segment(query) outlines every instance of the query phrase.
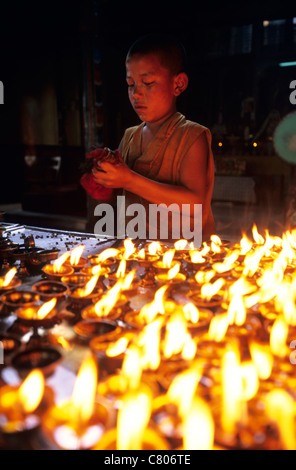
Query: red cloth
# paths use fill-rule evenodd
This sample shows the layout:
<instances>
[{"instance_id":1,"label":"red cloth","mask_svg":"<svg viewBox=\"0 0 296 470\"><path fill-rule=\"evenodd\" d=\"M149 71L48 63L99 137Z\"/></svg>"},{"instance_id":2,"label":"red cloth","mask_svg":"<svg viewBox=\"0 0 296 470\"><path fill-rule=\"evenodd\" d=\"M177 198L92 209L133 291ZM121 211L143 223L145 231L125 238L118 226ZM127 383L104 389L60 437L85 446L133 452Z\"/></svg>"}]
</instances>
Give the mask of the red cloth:
<instances>
[{"instance_id":1,"label":"red cloth","mask_svg":"<svg viewBox=\"0 0 296 470\"><path fill-rule=\"evenodd\" d=\"M102 185L95 182L92 172L87 172L82 175L80 181L81 185L92 198L100 200L107 200L111 197L113 192L113 188L108 188ZM93 159L93 167L99 166L102 161L107 161L111 163L118 163L123 162L122 156L118 150L112 151L106 148L102 149L97 149L93 151L86 155L87 159Z\"/></svg>"}]
</instances>

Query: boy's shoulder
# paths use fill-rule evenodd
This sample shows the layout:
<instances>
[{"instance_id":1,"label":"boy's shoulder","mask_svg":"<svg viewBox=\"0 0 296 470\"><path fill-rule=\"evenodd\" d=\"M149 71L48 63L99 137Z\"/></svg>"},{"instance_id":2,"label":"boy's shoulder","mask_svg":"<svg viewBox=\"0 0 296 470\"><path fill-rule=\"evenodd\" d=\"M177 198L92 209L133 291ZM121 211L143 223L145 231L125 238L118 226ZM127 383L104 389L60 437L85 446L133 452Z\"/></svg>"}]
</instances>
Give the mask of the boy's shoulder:
<instances>
[{"instance_id":1,"label":"boy's shoulder","mask_svg":"<svg viewBox=\"0 0 296 470\"><path fill-rule=\"evenodd\" d=\"M180 125L179 126L180 128L184 128L192 130L194 132L201 132L208 129L205 126L195 121L194 121L187 119L184 115L184 119L180 121Z\"/></svg>"}]
</instances>

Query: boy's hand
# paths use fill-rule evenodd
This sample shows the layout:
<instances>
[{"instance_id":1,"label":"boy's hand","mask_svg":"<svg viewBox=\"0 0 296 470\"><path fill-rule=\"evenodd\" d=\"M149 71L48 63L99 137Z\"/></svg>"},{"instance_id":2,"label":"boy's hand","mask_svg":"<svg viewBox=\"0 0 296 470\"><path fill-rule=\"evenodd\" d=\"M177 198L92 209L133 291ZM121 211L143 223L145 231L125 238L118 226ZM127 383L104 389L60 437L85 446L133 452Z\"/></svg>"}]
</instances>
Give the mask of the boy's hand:
<instances>
[{"instance_id":1,"label":"boy's hand","mask_svg":"<svg viewBox=\"0 0 296 470\"><path fill-rule=\"evenodd\" d=\"M126 184L129 180L131 175L131 171L126 164L122 163L116 164L111 164L105 161L100 164L100 171L94 168L92 172L95 182L109 188L125 188Z\"/></svg>"}]
</instances>

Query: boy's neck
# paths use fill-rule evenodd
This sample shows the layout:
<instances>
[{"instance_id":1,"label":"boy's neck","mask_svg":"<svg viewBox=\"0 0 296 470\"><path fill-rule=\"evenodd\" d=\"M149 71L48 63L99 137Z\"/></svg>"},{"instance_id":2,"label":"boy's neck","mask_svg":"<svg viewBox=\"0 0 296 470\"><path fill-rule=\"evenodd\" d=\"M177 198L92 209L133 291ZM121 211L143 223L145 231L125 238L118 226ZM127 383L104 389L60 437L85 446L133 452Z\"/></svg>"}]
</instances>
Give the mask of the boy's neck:
<instances>
[{"instance_id":1,"label":"boy's neck","mask_svg":"<svg viewBox=\"0 0 296 470\"><path fill-rule=\"evenodd\" d=\"M146 132L147 130L150 134L155 135L160 128L167 119L168 119L176 113L176 109L173 110L173 111L169 113L160 120L153 122L145 122L144 130L146 127Z\"/></svg>"}]
</instances>

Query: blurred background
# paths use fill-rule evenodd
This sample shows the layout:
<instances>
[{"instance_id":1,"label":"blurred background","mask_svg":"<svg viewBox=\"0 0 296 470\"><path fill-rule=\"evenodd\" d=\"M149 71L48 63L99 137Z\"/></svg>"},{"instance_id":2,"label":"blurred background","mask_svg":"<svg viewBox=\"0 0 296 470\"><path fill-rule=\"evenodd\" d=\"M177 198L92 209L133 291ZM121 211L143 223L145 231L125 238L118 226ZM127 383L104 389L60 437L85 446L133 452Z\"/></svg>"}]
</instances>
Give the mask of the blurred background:
<instances>
[{"instance_id":1,"label":"blurred background","mask_svg":"<svg viewBox=\"0 0 296 470\"><path fill-rule=\"evenodd\" d=\"M105 0L61 1L48 0L41 2L30 1L1 6L0 57L0 78L4 91L4 103L0 105L0 154L1 164L0 207L8 221L73 230L87 231L90 217L90 203L79 183L81 166L88 151L99 146L117 147L126 127L138 124L138 119L128 102L124 63L127 50L133 41L143 34L162 31L173 34L184 43L188 56L189 86L181 100L179 109L188 118L209 127L212 132L216 174L213 201L217 232L223 236L236 236L256 223L261 229L269 228L273 232L282 231L286 224L286 215L294 195L294 166L285 162L274 152L273 133L280 121L296 108L290 101L290 84L296 77L296 9L292 2L248 1L235 5L231 2L167 1L132 2Z\"/></svg>"}]
</instances>

